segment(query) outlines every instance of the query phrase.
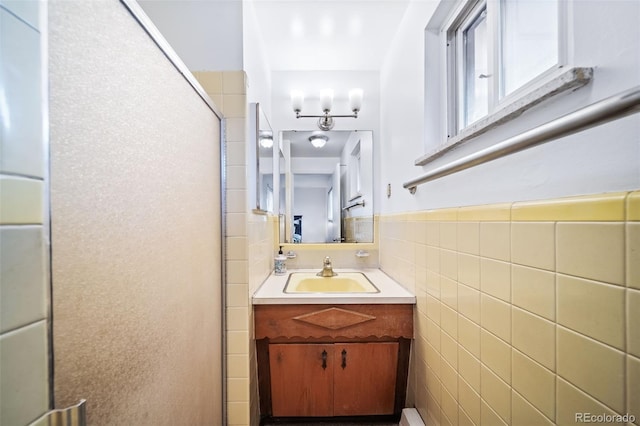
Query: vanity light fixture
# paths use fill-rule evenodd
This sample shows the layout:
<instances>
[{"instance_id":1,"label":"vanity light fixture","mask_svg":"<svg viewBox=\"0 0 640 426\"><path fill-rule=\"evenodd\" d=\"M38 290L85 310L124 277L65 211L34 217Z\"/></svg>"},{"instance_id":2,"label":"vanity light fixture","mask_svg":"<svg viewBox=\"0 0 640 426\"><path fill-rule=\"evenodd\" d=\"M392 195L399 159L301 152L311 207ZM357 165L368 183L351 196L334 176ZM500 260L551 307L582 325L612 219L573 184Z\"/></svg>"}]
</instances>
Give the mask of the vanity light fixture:
<instances>
[{"instance_id":1,"label":"vanity light fixture","mask_svg":"<svg viewBox=\"0 0 640 426\"><path fill-rule=\"evenodd\" d=\"M260 131L259 134L259 143L261 147L266 148L272 148L273 146L273 135L271 131Z\"/></svg>"},{"instance_id":2,"label":"vanity light fixture","mask_svg":"<svg viewBox=\"0 0 640 426\"><path fill-rule=\"evenodd\" d=\"M309 137L309 140L314 147L317 148L321 148L327 143L329 139L326 135L320 134L316 134Z\"/></svg>"},{"instance_id":3,"label":"vanity light fixture","mask_svg":"<svg viewBox=\"0 0 640 426\"><path fill-rule=\"evenodd\" d=\"M300 91L291 91L291 101L293 110L296 114L296 118L318 118L318 126L321 130L326 131L331 130L334 126L334 118L357 118L362 105L363 93L363 89L351 89L349 92L349 100L350 108L353 114L349 115L331 115L330 112L332 107L333 97L333 89L323 89L320 93L320 104L324 115L301 115L302 108L304 101L304 94Z\"/></svg>"}]
</instances>

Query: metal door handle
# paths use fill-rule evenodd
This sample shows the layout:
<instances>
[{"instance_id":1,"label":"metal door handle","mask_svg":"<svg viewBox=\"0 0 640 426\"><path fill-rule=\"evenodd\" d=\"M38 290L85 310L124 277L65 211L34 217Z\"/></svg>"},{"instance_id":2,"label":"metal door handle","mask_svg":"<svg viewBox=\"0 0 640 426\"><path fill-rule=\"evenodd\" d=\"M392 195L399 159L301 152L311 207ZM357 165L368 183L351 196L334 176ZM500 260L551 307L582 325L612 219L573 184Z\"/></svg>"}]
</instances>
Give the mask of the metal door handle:
<instances>
[{"instance_id":1,"label":"metal door handle","mask_svg":"<svg viewBox=\"0 0 640 426\"><path fill-rule=\"evenodd\" d=\"M342 362L341 366L343 369L346 368L347 364L347 352L344 348L341 353L342 357Z\"/></svg>"},{"instance_id":2,"label":"metal door handle","mask_svg":"<svg viewBox=\"0 0 640 426\"><path fill-rule=\"evenodd\" d=\"M322 355L322 368L325 369L327 368L327 354L326 350L323 350Z\"/></svg>"},{"instance_id":3,"label":"metal door handle","mask_svg":"<svg viewBox=\"0 0 640 426\"><path fill-rule=\"evenodd\" d=\"M82 399L75 405L73 405L64 409L54 409L49 411L38 419L37 423L41 424L45 424L53 426L87 426L86 415L86 399Z\"/></svg>"}]
</instances>

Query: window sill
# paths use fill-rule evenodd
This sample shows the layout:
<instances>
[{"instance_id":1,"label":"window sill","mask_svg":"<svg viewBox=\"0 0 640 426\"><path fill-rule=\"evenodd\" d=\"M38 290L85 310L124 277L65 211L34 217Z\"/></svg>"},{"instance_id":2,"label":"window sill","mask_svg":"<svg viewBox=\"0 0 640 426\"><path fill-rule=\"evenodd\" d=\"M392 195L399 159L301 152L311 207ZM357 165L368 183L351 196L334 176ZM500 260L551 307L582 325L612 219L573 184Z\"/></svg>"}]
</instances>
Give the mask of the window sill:
<instances>
[{"instance_id":1,"label":"window sill","mask_svg":"<svg viewBox=\"0 0 640 426\"><path fill-rule=\"evenodd\" d=\"M447 139L446 143L436 150L422 156L415 160L415 165L422 166L431 162L468 141L488 131L517 117L529 109L544 101L568 90L575 90L589 83L593 76L593 68L575 67L567 70L538 88L508 104L499 110L473 123L454 136Z\"/></svg>"}]
</instances>

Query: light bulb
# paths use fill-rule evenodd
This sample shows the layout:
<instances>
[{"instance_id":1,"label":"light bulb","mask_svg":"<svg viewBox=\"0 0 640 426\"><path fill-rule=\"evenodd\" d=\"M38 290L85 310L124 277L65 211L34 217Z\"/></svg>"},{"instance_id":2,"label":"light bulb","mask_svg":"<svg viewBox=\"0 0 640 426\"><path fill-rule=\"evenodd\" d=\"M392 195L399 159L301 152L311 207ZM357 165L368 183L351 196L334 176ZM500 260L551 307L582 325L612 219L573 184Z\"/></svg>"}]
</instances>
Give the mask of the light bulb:
<instances>
[{"instance_id":1,"label":"light bulb","mask_svg":"<svg viewBox=\"0 0 640 426\"><path fill-rule=\"evenodd\" d=\"M294 112L301 112L304 100L304 96L303 92L295 90L291 92L291 102Z\"/></svg>"},{"instance_id":2,"label":"light bulb","mask_svg":"<svg viewBox=\"0 0 640 426\"><path fill-rule=\"evenodd\" d=\"M321 110L324 112L328 112L331 110L333 98L333 90L331 89L323 89L320 93L320 98Z\"/></svg>"},{"instance_id":3,"label":"light bulb","mask_svg":"<svg viewBox=\"0 0 640 426\"><path fill-rule=\"evenodd\" d=\"M360 110L362 106L363 94L363 90L361 89L357 88L349 91L349 97L350 107L352 111L356 112L360 111Z\"/></svg>"}]
</instances>

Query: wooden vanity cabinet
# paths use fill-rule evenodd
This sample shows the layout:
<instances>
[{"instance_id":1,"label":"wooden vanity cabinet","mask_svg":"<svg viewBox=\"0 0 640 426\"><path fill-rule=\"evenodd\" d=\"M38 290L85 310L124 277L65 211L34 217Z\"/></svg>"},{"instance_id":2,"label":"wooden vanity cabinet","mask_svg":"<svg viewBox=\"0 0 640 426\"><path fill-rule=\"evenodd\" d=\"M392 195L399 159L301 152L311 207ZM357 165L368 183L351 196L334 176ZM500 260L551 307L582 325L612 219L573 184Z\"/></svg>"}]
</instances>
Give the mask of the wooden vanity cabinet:
<instances>
[{"instance_id":1,"label":"wooden vanity cabinet","mask_svg":"<svg viewBox=\"0 0 640 426\"><path fill-rule=\"evenodd\" d=\"M398 356L398 342L371 342L369 343L346 343L334 345L335 362L334 373L334 416L375 415L393 414L394 410Z\"/></svg>"},{"instance_id":2,"label":"wooden vanity cabinet","mask_svg":"<svg viewBox=\"0 0 640 426\"><path fill-rule=\"evenodd\" d=\"M398 350L398 342L377 343L303 344L269 344L269 358L271 377L271 389L272 415L278 417L318 417L372 415L392 415L394 411Z\"/></svg>"},{"instance_id":3,"label":"wooden vanity cabinet","mask_svg":"<svg viewBox=\"0 0 640 426\"><path fill-rule=\"evenodd\" d=\"M399 415L404 405L408 371L410 344L413 331L413 305L255 305L255 321L261 413L267 417L311 417Z\"/></svg>"},{"instance_id":4,"label":"wooden vanity cabinet","mask_svg":"<svg viewBox=\"0 0 640 426\"><path fill-rule=\"evenodd\" d=\"M315 344L271 344L268 348L271 377L271 390L272 412L274 416L298 417L319 416L332 416L333 412L333 349L331 345Z\"/></svg>"}]
</instances>

